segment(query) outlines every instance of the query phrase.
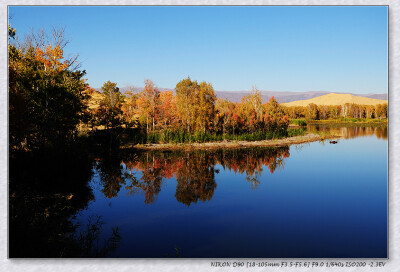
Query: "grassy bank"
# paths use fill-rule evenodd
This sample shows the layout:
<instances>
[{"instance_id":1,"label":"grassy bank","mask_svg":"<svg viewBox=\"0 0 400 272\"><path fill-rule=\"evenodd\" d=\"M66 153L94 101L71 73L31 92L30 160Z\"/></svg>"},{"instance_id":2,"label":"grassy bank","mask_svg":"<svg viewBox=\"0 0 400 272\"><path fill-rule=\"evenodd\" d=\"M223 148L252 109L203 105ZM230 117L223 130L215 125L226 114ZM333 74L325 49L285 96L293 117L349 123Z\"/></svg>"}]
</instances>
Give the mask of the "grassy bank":
<instances>
[{"instance_id":1,"label":"grassy bank","mask_svg":"<svg viewBox=\"0 0 400 272\"><path fill-rule=\"evenodd\" d=\"M251 133L243 133L238 135L226 134L197 133L191 134L181 130L173 131L167 129L165 130L151 132L147 134L143 132L136 131L136 133L128 134L125 135L124 144L165 144L196 143L221 142L224 141L256 141L269 140L304 135L306 131L305 128L290 128L282 132L273 131L275 132L262 132L262 131Z\"/></svg>"},{"instance_id":2,"label":"grassy bank","mask_svg":"<svg viewBox=\"0 0 400 272\"><path fill-rule=\"evenodd\" d=\"M309 133L304 135L294 136L276 139L261 140L255 141L234 141L226 140L218 142L192 143L183 143L173 144L169 143L159 144L142 144L134 145L130 144L124 145L121 148L126 150L132 148L132 149L147 150L189 150L212 149L242 148L245 147L272 147L285 146L293 144L298 144L312 142L317 141L321 141L329 139L335 139L340 138L340 136L330 135L322 135L311 133Z\"/></svg>"}]
</instances>

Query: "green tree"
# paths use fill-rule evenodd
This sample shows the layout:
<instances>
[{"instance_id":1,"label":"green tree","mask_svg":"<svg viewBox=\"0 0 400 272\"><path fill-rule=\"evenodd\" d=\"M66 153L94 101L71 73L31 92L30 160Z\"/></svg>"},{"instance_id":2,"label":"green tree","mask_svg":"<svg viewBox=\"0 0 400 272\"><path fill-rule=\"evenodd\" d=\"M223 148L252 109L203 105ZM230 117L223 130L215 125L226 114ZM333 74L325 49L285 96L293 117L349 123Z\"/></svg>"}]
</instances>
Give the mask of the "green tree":
<instances>
[{"instance_id":1,"label":"green tree","mask_svg":"<svg viewBox=\"0 0 400 272\"><path fill-rule=\"evenodd\" d=\"M51 145L62 144L72 139L84 115L86 109L83 92L87 85L83 78L85 71L74 70L71 66L71 61L63 58L63 47L66 43L62 32L53 31L53 40L49 40L47 45L40 47L36 47L31 43L26 43L22 46L9 43L9 124L10 146L11 150L20 148L33 149ZM9 28L10 38L14 36L13 32ZM36 38L34 32L30 37Z\"/></svg>"},{"instance_id":2,"label":"green tree","mask_svg":"<svg viewBox=\"0 0 400 272\"><path fill-rule=\"evenodd\" d=\"M121 94L118 87L116 83L112 83L111 81L106 81L101 88L102 92L105 97L104 103L109 107L112 108L118 107L120 103L121 105L122 99Z\"/></svg>"},{"instance_id":3,"label":"green tree","mask_svg":"<svg viewBox=\"0 0 400 272\"><path fill-rule=\"evenodd\" d=\"M101 88L102 92L103 92L104 98L100 105L98 109L96 109L95 116L96 120L98 124L96 125L104 125L106 129L120 127L123 122L122 113L123 115L122 109L123 97L120 92L117 84L110 81L106 81Z\"/></svg>"}]
</instances>

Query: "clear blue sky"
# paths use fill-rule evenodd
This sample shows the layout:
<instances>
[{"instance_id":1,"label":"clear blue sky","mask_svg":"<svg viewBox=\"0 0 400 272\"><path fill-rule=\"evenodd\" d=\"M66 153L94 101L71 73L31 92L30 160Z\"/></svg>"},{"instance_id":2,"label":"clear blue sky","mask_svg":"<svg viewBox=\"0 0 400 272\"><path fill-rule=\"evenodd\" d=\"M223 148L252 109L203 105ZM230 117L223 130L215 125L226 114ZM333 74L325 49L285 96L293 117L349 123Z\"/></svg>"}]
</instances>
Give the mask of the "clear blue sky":
<instances>
[{"instance_id":1,"label":"clear blue sky","mask_svg":"<svg viewBox=\"0 0 400 272\"><path fill-rule=\"evenodd\" d=\"M21 38L32 29L49 29L53 26L64 26L71 41L65 53L79 53L88 83L93 87L99 87L106 81L116 82L121 88L127 85L142 86L145 79L151 79L159 87L174 88L177 82L189 76L194 80L211 82L216 90L248 90L255 86L260 90L283 91L322 91L364 93L387 93L388 52L387 6L325 7L279 7L275 6L253 7L109 7L45 7L38 7L9 7L10 22Z\"/></svg>"}]
</instances>

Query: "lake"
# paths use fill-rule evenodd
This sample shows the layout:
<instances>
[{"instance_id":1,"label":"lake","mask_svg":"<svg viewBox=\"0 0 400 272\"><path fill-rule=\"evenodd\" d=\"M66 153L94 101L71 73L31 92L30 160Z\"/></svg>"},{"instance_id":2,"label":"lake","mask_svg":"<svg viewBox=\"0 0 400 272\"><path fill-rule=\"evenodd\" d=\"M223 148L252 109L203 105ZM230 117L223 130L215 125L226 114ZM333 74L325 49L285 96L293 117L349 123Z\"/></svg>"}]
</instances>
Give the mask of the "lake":
<instances>
[{"instance_id":1,"label":"lake","mask_svg":"<svg viewBox=\"0 0 400 272\"><path fill-rule=\"evenodd\" d=\"M308 131L322 131L342 136L335 145L327 141L273 148L252 148L187 152L183 151L165 152L160 151L129 153L116 158L95 158L88 170L83 171L88 181L80 199L78 190L66 196L63 203L78 198L77 203L84 203L68 210L60 221L54 220L54 225L65 224L60 252L65 252L64 256L70 256L69 252L80 252L75 256L142 258L150 257L215 258L387 258L388 200L388 139L386 127L373 127L312 125L307 127ZM20 225L16 224L13 233L17 236ZM14 249L22 246L23 242L14 242ZM45 248L47 243L41 243L38 237L36 243ZM64 171L74 172L75 167Z\"/></svg>"}]
</instances>

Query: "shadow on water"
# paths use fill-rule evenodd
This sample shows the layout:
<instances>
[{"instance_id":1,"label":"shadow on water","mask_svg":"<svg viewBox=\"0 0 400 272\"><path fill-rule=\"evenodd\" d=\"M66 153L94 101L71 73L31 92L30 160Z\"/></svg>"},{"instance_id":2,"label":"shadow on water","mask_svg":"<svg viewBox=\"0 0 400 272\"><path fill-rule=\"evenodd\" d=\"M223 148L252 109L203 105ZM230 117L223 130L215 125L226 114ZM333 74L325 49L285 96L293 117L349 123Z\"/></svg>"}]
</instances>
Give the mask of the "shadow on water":
<instances>
[{"instance_id":1,"label":"shadow on water","mask_svg":"<svg viewBox=\"0 0 400 272\"><path fill-rule=\"evenodd\" d=\"M77 150L49 150L27 153L11 154L9 160L9 258L30 258L43 257L47 258L68 257L100 257L109 255L119 243L118 227L114 229L112 235L104 241L99 241L103 223L101 217L94 215L85 222L72 221L75 214L79 211L85 209L94 198L93 192L89 185L92 174L93 159L88 155Z\"/></svg>"}]
</instances>

